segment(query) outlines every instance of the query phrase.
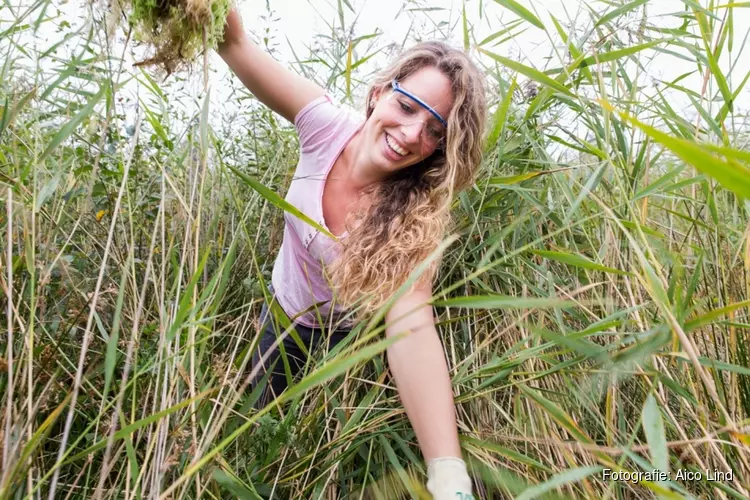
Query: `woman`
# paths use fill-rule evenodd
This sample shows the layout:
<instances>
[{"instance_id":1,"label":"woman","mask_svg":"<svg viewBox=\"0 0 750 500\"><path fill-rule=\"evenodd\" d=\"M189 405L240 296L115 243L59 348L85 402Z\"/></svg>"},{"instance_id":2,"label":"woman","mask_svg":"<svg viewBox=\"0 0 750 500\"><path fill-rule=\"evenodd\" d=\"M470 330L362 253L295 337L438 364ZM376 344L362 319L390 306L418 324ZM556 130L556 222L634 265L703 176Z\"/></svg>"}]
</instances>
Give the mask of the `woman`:
<instances>
[{"instance_id":1,"label":"woman","mask_svg":"<svg viewBox=\"0 0 750 500\"><path fill-rule=\"evenodd\" d=\"M480 161L486 110L482 75L464 53L439 42L421 43L405 52L376 78L367 95L365 121L333 104L323 88L285 68L245 36L238 13L234 9L229 13L219 54L248 89L263 103L295 125L300 141L300 160L286 199L338 238L336 242L287 212L283 244L274 266L272 283L276 300L290 318L294 318L296 331L311 350L326 334L331 347L347 335L347 313L356 305L359 319L386 303L419 263L435 251L449 224L449 209L455 192L470 185ZM471 499L471 481L461 458L450 377L430 306L435 264L408 292L395 301L386 315L386 336L409 332L406 337L388 347L387 360L400 396L428 466L427 488L437 500ZM277 338L265 304L262 312L265 328L260 347L252 362L266 367L278 358L278 350L260 360ZM306 359L289 336L283 343L293 375ZM276 397L287 385L283 367L270 375L270 389ZM321 326L339 324L332 333Z\"/></svg>"}]
</instances>

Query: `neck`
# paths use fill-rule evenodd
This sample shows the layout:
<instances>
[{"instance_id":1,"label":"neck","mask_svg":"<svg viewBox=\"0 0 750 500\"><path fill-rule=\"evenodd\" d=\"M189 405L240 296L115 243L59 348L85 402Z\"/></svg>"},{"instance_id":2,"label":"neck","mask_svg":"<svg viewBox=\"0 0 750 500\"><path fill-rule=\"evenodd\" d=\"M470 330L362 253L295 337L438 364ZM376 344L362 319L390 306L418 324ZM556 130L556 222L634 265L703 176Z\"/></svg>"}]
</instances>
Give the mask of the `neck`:
<instances>
[{"instance_id":1,"label":"neck","mask_svg":"<svg viewBox=\"0 0 750 500\"><path fill-rule=\"evenodd\" d=\"M362 131L360 131L347 145L342 153L343 164L347 167L343 173L343 179L351 189L358 192L377 182L384 180L388 175L376 168L369 160L367 153L362 146Z\"/></svg>"}]
</instances>

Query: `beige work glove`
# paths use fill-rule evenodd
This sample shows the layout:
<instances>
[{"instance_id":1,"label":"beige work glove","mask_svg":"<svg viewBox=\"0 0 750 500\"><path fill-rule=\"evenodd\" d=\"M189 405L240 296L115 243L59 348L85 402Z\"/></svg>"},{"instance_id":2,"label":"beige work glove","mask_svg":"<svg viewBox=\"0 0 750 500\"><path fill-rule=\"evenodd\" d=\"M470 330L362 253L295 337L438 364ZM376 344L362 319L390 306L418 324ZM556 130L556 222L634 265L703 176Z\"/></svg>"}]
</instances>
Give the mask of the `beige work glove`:
<instances>
[{"instance_id":1,"label":"beige work glove","mask_svg":"<svg viewBox=\"0 0 750 500\"><path fill-rule=\"evenodd\" d=\"M466 464L461 458L453 457L442 457L431 460L428 465L428 474L427 489L433 496L434 500L474 500L472 493L472 485L471 480L467 472Z\"/></svg>"}]
</instances>

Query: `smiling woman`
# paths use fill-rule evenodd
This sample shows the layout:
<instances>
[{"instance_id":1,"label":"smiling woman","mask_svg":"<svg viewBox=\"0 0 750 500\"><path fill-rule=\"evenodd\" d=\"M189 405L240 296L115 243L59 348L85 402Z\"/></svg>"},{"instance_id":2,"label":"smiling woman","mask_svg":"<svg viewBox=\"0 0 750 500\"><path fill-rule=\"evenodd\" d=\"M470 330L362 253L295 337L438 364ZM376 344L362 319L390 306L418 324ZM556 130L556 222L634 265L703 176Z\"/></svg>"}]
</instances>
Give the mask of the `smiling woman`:
<instances>
[{"instance_id":1,"label":"smiling woman","mask_svg":"<svg viewBox=\"0 0 750 500\"><path fill-rule=\"evenodd\" d=\"M339 300L352 304L364 294L368 298L361 309L363 314L368 314L385 303L407 278L412 270L432 253L444 236L449 222L449 207L455 192L468 186L473 179L481 157L482 132L485 118L484 88L482 77L464 53L439 42L427 42L415 46L405 52L377 76L367 95L367 119L362 131L363 143L373 145L361 148L364 159L351 167L351 184L360 186L369 201L351 214L352 237L342 241L343 252L331 269ZM425 275L421 285L429 288L436 264Z\"/></svg>"},{"instance_id":2,"label":"smiling woman","mask_svg":"<svg viewBox=\"0 0 750 500\"><path fill-rule=\"evenodd\" d=\"M331 347L348 336L354 322L364 319L389 301L419 264L436 251L449 226L449 208L456 191L471 184L481 157L485 111L484 78L465 53L440 42L421 42L403 53L374 80L367 94L365 117L356 116L335 104L322 88L283 67L246 37L238 15L234 10L228 15L224 42L218 50L231 69L262 102L295 124L299 137L300 159L285 199L338 238L333 239L287 212L283 243L273 269L273 297L294 323L294 327L310 352L323 340ZM436 499L471 498L471 481L461 456L450 377L430 305L436 261L408 292L393 303L386 315L386 335L409 334L389 347L386 355L401 399L428 465L428 489ZM276 349L278 328L265 305L262 313L263 335L252 366L262 368L255 383L270 369L270 382L259 404L266 404L286 388L287 380ZM307 358L295 341L287 336L282 342L293 376L301 370Z\"/></svg>"}]
</instances>

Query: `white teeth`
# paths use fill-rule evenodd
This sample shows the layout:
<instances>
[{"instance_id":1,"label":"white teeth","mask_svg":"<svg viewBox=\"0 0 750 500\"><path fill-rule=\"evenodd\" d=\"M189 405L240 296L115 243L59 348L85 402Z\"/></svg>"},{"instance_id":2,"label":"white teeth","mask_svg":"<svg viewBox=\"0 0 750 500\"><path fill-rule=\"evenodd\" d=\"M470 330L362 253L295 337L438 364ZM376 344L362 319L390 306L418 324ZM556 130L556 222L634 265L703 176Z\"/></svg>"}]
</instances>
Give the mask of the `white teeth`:
<instances>
[{"instance_id":1,"label":"white teeth","mask_svg":"<svg viewBox=\"0 0 750 500\"><path fill-rule=\"evenodd\" d=\"M399 146L392 140L390 136L386 135L386 139L388 144L391 148L392 149L400 155L405 157L408 153L408 152Z\"/></svg>"}]
</instances>

